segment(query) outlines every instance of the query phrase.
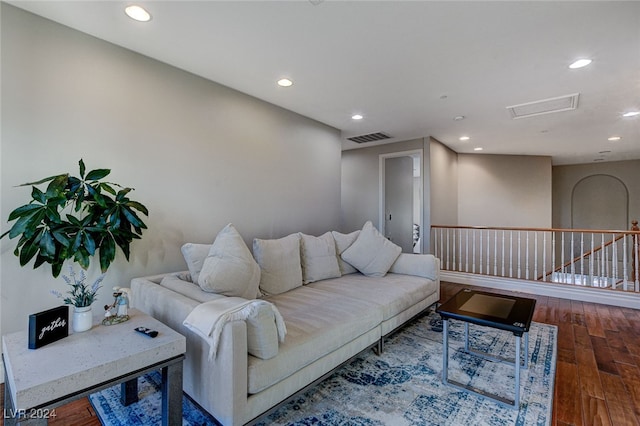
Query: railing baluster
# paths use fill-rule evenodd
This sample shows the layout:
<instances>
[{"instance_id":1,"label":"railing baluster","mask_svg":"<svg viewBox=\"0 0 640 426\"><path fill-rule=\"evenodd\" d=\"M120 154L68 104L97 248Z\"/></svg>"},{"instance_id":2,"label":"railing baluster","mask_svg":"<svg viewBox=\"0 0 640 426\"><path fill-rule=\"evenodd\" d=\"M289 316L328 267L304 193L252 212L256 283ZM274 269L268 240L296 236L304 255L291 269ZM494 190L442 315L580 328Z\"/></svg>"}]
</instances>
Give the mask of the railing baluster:
<instances>
[{"instance_id":1,"label":"railing baluster","mask_svg":"<svg viewBox=\"0 0 640 426\"><path fill-rule=\"evenodd\" d=\"M574 258L575 260L574 253L574 232L572 232L571 235L571 268L572 284L576 284L575 279L575 267Z\"/></svg>"},{"instance_id":2,"label":"railing baluster","mask_svg":"<svg viewBox=\"0 0 640 426\"><path fill-rule=\"evenodd\" d=\"M450 251L450 233L448 228L447 231L447 241L446 245L447 251L447 258L446 262L447 266L447 270L450 270L450 264L449 262L451 254Z\"/></svg>"},{"instance_id":3,"label":"railing baluster","mask_svg":"<svg viewBox=\"0 0 640 426\"><path fill-rule=\"evenodd\" d=\"M518 246L517 247L517 278L521 278L521 233L522 232L518 231L517 238L517 242Z\"/></svg>"},{"instance_id":4,"label":"railing baluster","mask_svg":"<svg viewBox=\"0 0 640 426\"><path fill-rule=\"evenodd\" d=\"M638 252L638 244L640 244L640 235L634 233L633 238L634 243L633 245L634 249L633 253L634 255L635 261L634 265L636 266L634 270L636 275L635 284L635 289L636 293L640 291L640 255Z\"/></svg>"},{"instance_id":5,"label":"railing baluster","mask_svg":"<svg viewBox=\"0 0 640 426\"><path fill-rule=\"evenodd\" d=\"M538 252L538 234L537 231L534 235L534 268L533 275L534 279L537 279L537 272ZM528 278L528 273L527 275L527 280Z\"/></svg>"},{"instance_id":6,"label":"railing baluster","mask_svg":"<svg viewBox=\"0 0 640 426\"><path fill-rule=\"evenodd\" d=\"M458 241L459 245L458 248L459 252L457 253L459 254L458 261L458 269L459 271L463 271L462 266L462 230L459 230L458 235Z\"/></svg>"},{"instance_id":7,"label":"railing baluster","mask_svg":"<svg viewBox=\"0 0 640 426\"><path fill-rule=\"evenodd\" d=\"M505 232L503 229L502 236L502 276L505 276L505 236Z\"/></svg>"},{"instance_id":8,"label":"railing baluster","mask_svg":"<svg viewBox=\"0 0 640 426\"><path fill-rule=\"evenodd\" d=\"M482 250L484 246L483 244L482 237L484 234L484 233L481 228L480 233L480 262L478 266L480 267L480 275L482 275L482 262L484 262L484 260L482 257Z\"/></svg>"},{"instance_id":9,"label":"railing baluster","mask_svg":"<svg viewBox=\"0 0 640 426\"><path fill-rule=\"evenodd\" d=\"M584 267L584 234L585 233L581 232L581 240L580 245L581 243L580 254L581 252L580 259L580 282L581 286L586 284L585 280Z\"/></svg>"},{"instance_id":10,"label":"railing baluster","mask_svg":"<svg viewBox=\"0 0 640 426\"><path fill-rule=\"evenodd\" d=\"M472 273L474 273L475 275L476 265L476 232L474 229L472 236Z\"/></svg>"},{"instance_id":11,"label":"railing baluster","mask_svg":"<svg viewBox=\"0 0 640 426\"><path fill-rule=\"evenodd\" d=\"M599 253L600 257L600 270L598 274L599 275L601 280L605 275L605 267L606 265L604 263L605 259L604 252L604 231L601 235L601 239L600 244L601 242L602 248L601 253Z\"/></svg>"},{"instance_id":12,"label":"railing baluster","mask_svg":"<svg viewBox=\"0 0 640 426\"><path fill-rule=\"evenodd\" d=\"M628 291L628 259L627 255L628 251L627 244L627 240L626 235L623 239L623 289L624 291Z\"/></svg>"},{"instance_id":13,"label":"railing baluster","mask_svg":"<svg viewBox=\"0 0 640 426\"><path fill-rule=\"evenodd\" d=\"M593 287L597 284L594 280L593 265L593 249L595 248L594 244L595 244L594 238L594 234L592 232L591 237L591 253L589 256L589 286L590 284L592 288Z\"/></svg>"},{"instance_id":14,"label":"railing baluster","mask_svg":"<svg viewBox=\"0 0 640 426\"><path fill-rule=\"evenodd\" d=\"M513 230L510 230L509 235L509 277L513 277Z\"/></svg>"},{"instance_id":15,"label":"railing baluster","mask_svg":"<svg viewBox=\"0 0 640 426\"><path fill-rule=\"evenodd\" d=\"M612 236L612 241L614 242L611 246L611 253L612 257L611 264L611 274L612 278L611 283L611 288L614 289L617 287L617 263L616 244L617 246L616 237L614 233Z\"/></svg>"},{"instance_id":16,"label":"railing baluster","mask_svg":"<svg viewBox=\"0 0 640 426\"><path fill-rule=\"evenodd\" d=\"M498 267L497 269L498 261L498 257L497 253L498 253L497 249L498 241L498 230L495 230L494 233L494 275L498 277Z\"/></svg>"},{"instance_id":17,"label":"railing baluster","mask_svg":"<svg viewBox=\"0 0 640 426\"><path fill-rule=\"evenodd\" d=\"M465 252L465 272L469 272L469 266L468 262L469 256L469 234L470 230L468 229L467 229L465 235L466 239Z\"/></svg>"}]
</instances>

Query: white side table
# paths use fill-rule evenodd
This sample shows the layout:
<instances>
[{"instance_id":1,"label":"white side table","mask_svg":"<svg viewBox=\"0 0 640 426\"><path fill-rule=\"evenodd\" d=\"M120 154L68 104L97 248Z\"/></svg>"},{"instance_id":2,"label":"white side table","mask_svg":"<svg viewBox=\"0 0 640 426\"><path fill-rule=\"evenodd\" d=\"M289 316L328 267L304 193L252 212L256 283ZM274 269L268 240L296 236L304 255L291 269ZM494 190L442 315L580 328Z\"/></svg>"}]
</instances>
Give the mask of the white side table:
<instances>
[{"instance_id":1,"label":"white side table","mask_svg":"<svg viewBox=\"0 0 640 426\"><path fill-rule=\"evenodd\" d=\"M134 309L130 309L130 321L110 326L99 325L102 318L95 317L92 329L83 333L71 334L65 338L35 350L29 349L27 331L2 336L3 359L5 367L5 426L30 419L29 424L47 424L47 420L57 407L117 384L122 386L122 402L126 405L137 400L137 377L155 370L162 370L162 403L163 425L182 425L182 363L186 349L185 337L151 317ZM157 338L151 338L133 330L142 326L158 331Z\"/></svg>"}]
</instances>

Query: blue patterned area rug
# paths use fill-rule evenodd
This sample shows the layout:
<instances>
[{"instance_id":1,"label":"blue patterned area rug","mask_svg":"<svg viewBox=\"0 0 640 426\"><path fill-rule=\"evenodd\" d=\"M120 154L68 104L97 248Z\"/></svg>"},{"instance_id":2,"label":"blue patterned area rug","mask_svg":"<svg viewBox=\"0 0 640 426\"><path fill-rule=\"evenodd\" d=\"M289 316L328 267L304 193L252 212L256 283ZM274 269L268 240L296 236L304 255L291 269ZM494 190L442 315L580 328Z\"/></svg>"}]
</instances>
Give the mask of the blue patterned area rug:
<instances>
[{"instance_id":1,"label":"blue patterned area rug","mask_svg":"<svg viewBox=\"0 0 640 426\"><path fill-rule=\"evenodd\" d=\"M521 399L519 409L508 408L492 401L442 384L442 336L439 315L432 312L417 320L386 341L384 353L379 357L369 350L354 359L320 384L296 397L257 422L257 426L286 425L290 426L429 425L550 425L556 363L557 327L533 322L529 335L529 368L521 371ZM514 391L514 369L512 365L484 360L465 353L463 349L463 323L450 320L449 378L512 399ZM154 379L148 396L144 395L146 378L139 383L141 401L126 408L119 404L119 387L112 388L89 397L104 425L146 425L159 424L159 376ZM514 358L514 334L470 325L470 340L472 348L500 356ZM204 416L192 402L185 398L185 425L214 424L210 417ZM156 408L138 408L144 404Z\"/></svg>"}]
</instances>

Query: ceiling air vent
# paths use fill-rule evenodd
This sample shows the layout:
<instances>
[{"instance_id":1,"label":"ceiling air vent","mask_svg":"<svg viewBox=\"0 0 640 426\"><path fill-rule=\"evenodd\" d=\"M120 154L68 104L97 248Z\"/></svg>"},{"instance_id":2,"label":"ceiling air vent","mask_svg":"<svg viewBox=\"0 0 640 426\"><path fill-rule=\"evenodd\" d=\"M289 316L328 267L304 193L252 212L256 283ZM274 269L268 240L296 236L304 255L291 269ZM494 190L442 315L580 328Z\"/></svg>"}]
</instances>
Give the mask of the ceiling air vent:
<instances>
[{"instance_id":1,"label":"ceiling air vent","mask_svg":"<svg viewBox=\"0 0 640 426\"><path fill-rule=\"evenodd\" d=\"M575 110L578 105L579 93L568 95L552 98L510 106L506 108L514 119L524 118L539 115L571 110Z\"/></svg>"},{"instance_id":2,"label":"ceiling air vent","mask_svg":"<svg viewBox=\"0 0 640 426\"><path fill-rule=\"evenodd\" d=\"M374 133L363 135L346 138L349 140L358 143L365 143L383 140L392 138L387 134L380 132L376 132L378 133Z\"/></svg>"}]
</instances>

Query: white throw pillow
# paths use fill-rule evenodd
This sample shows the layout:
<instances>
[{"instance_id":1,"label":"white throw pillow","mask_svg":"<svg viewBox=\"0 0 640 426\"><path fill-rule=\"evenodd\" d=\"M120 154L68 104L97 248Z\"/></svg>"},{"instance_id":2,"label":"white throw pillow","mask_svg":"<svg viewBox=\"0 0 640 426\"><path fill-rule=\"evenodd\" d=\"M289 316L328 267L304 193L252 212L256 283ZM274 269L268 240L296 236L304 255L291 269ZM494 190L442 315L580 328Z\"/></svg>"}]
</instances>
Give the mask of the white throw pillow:
<instances>
[{"instance_id":1,"label":"white throw pillow","mask_svg":"<svg viewBox=\"0 0 640 426\"><path fill-rule=\"evenodd\" d=\"M180 248L191 276L191 281L197 284L204 261L208 255L212 244L206 244L186 243Z\"/></svg>"},{"instance_id":2,"label":"white throw pillow","mask_svg":"<svg viewBox=\"0 0 640 426\"><path fill-rule=\"evenodd\" d=\"M260 285L260 289L264 294L271 295L279 294L293 289L302 285L302 272L300 258L300 237L297 233L278 239L254 239L253 244L253 254L261 270Z\"/></svg>"},{"instance_id":3,"label":"white throw pillow","mask_svg":"<svg viewBox=\"0 0 640 426\"><path fill-rule=\"evenodd\" d=\"M360 234L360 230L358 230L348 234L343 234L336 231L332 231L336 246L337 256L339 267L342 275L351 274L357 272L357 269L342 259L341 255L346 249L352 245Z\"/></svg>"},{"instance_id":4,"label":"white throw pillow","mask_svg":"<svg viewBox=\"0 0 640 426\"><path fill-rule=\"evenodd\" d=\"M247 299L254 299L259 296L258 289L260 278L260 268L253 258L249 249L233 224L229 224L219 232L204 262L199 277L198 283L203 290L223 295L241 297Z\"/></svg>"},{"instance_id":5,"label":"white throw pillow","mask_svg":"<svg viewBox=\"0 0 640 426\"><path fill-rule=\"evenodd\" d=\"M301 240L300 241L302 271L303 275L303 284L307 284L313 282L325 279L340 277L341 275L336 254L336 247L334 239L330 231L318 237L300 233Z\"/></svg>"},{"instance_id":6,"label":"white throw pillow","mask_svg":"<svg viewBox=\"0 0 640 426\"><path fill-rule=\"evenodd\" d=\"M384 237L373 225L369 220L364 226L355 242L341 254L343 259L355 267L362 273L368 276L381 277L385 275L401 253L401 248Z\"/></svg>"}]
</instances>

